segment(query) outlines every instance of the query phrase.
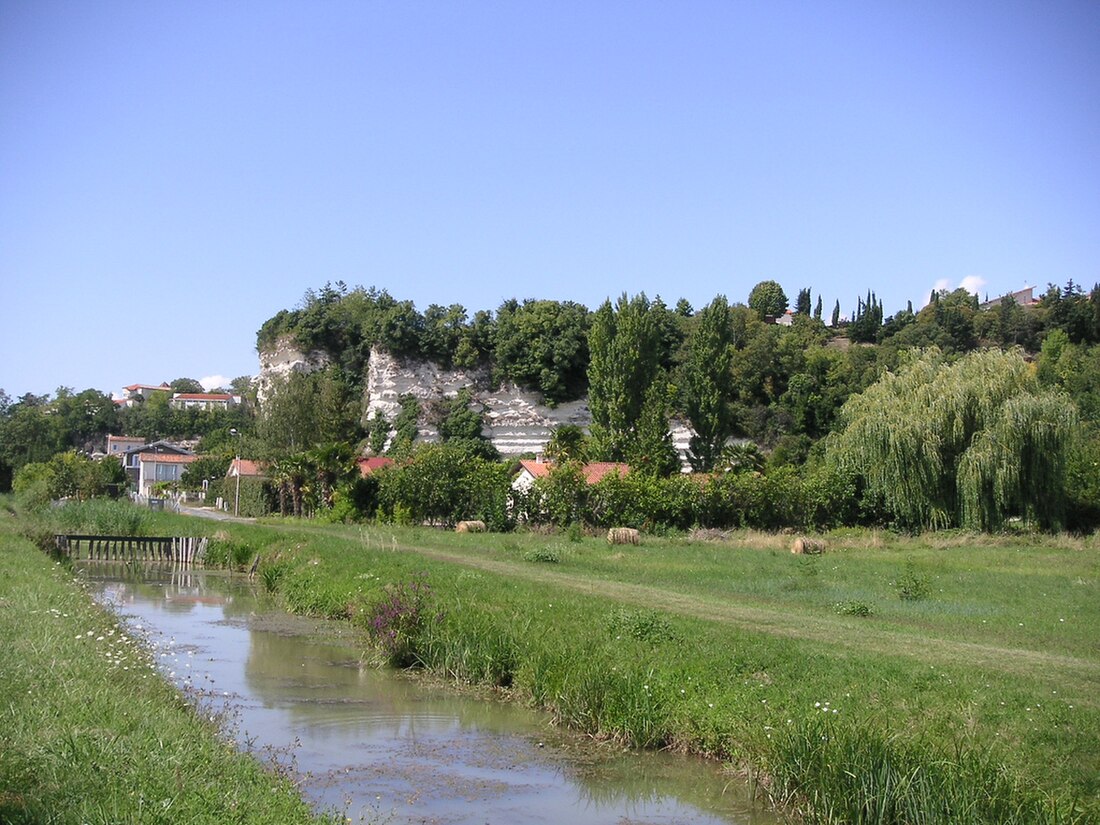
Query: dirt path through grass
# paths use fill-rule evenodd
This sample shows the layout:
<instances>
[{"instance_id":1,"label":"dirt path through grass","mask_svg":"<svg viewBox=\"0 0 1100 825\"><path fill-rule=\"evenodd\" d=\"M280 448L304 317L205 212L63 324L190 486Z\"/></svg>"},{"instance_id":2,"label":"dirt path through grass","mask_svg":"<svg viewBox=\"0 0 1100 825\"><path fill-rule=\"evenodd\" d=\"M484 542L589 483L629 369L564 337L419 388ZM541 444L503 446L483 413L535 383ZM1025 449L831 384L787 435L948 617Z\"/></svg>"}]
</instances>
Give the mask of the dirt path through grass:
<instances>
[{"instance_id":1,"label":"dirt path through grass","mask_svg":"<svg viewBox=\"0 0 1100 825\"><path fill-rule=\"evenodd\" d=\"M542 565L461 554L440 549L397 543L394 548L443 562L528 581L550 584L581 593L606 597L639 606L722 623L753 632L829 645L838 648L902 656L945 665L963 665L1073 683L1086 688L1100 680L1100 662L1023 648L1012 648L911 634L863 625L854 633L851 621L828 615L808 615L804 612L791 613L788 605L782 610L735 602L718 603L712 598L695 596L663 588L591 578Z\"/></svg>"}]
</instances>

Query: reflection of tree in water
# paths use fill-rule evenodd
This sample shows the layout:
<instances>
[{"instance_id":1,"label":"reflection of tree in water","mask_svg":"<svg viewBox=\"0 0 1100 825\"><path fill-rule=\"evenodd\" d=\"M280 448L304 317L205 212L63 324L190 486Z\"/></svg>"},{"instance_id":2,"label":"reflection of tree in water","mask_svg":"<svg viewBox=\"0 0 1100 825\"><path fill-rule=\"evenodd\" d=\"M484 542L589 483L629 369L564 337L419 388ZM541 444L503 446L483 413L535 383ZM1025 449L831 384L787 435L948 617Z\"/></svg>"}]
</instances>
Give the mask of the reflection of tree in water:
<instances>
[{"instance_id":1,"label":"reflection of tree in water","mask_svg":"<svg viewBox=\"0 0 1100 825\"><path fill-rule=\"evenodd\" d=\"M470 698L445 689L433 689L410 676L361 663L360 649L351 642L325 642L300 634L309 630L308 624L296 621L296 617L272 616L262 630L253 624L245 674L248 686L267 703L286 702L296 716L333 720L366 731L384 732L389 736L414 737L420 734L452 733L459 730L537 733L542 722L538 716L506 704Z\"/></svg>"}]
</instances>

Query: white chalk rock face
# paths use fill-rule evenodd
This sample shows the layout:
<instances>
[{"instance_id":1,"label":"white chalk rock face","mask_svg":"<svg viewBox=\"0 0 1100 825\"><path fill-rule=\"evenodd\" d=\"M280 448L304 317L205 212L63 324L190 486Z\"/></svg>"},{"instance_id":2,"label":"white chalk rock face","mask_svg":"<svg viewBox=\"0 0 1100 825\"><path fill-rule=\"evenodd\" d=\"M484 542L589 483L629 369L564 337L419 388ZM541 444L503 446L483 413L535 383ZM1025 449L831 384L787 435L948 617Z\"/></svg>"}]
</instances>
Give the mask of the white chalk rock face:
<instances>
[{"instance_id":1,"label":"white chalk rock face","mask_svg":"<svg viewBox=\"0 0 1100 825\"><path fill-rule=\"evenodd\" d=\"M476 404L482 405L485 421L484 433L503 456L540 452L556 427L566 423L586 427L592 422L586 401L580 400L548 407L539 393L521 389L510 383L493 389L489 371L484 368L447 370L431 362L401 358L376 348L369 358L364 416L367 421L380 414L392 421L400 410L400 399L408 394L420 403L422 415L420 438L431 441L438 438L437 430L423 420L423 413L431 403L453 399L462 389L469 389Z\"/></svg>"},{"instance_id":2,"label":"white chalk rock face","mask_svg":"<svg viewBox=\"0 0 1100 825\"><path fill-rule=\"evenodd\" d=\"M294 372L307 374L328 366L331 360L327 354L322 351L303 352L293 341L292 336L282 336L277 341L274 348L259 351L260 371L256 380L258 400L261 407L269 396L273 383L284 380Z\"/></svg>"},{"instance_id":3,"label":"white chalk rock face","mask_svg":"<svg viewBox=\"0 0 1100 825\"><path fill-rule=\"evenodd\" d=\"M400 398L413 396L420 404L419 439L430 442L438 440L439 434L428 413L432 406L453 398L463 389L469 389L475 403L482 408L485 424L483 431L503 457L541 452L557 427L567 424L587 429L593 422L586 398L549 406L541 394L509 383L494 388L488 368L448 369L429 361L399 357L374 347L368 362L363 404L363 421L368 421L380 415L392 423L401 409ZM331 360L324 352L301 353L288 338L282 338L272 350L260 352L259 400L262 405L273 381L295 372L308 373L328 365ZM673 420L670 428L674 443L686 468L686 454L691 431L684 422Z\"/></svg>"}]
</instances>

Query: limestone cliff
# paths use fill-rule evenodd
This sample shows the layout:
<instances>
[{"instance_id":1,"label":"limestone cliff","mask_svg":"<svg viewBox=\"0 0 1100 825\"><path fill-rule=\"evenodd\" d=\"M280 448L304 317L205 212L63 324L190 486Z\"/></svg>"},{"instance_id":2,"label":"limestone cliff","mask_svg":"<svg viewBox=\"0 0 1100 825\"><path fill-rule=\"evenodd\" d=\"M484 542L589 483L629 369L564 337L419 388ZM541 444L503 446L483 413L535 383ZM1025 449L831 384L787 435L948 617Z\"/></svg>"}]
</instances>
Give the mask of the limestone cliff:
<instances>
[{"instance_id":1,"label":"limestone cliff","mask_svg":"<svg viewBox=\"0 0 1100 825\"><path fill-rule=\"evenodd\" d=\"M259 350L260 372L256 380L257 396L261 407L265 402L273 382L284 379L294 372L309 373L327 366L331 360L327 354L321 351L304 352L298 347L290 336L281 336L272 348Z\"/></svg>"},{"instance_id":2,"label":"limestone cliff","mask_svg":"<svg viewBox=\"0 0 1100 825\"><path fill-rule=\"evenodd\" d=\"M513 456L541 451L555 428L567 423L587 429L592 421L586 398L549 407L540 394L509 384L493 386L488 368L446 369L432 362L397 357L376 347L369 357L363 401L363 422L380 415L392 422L400 410L400 399L408 394L420 403L419 438L425 441L438 440L438 432L428 412L440 402L453 398L464 388L471 390L475 402L482 406L485 422L484 433L503 456ZM304 353L282 338L274 349L260 353L259 391L261 405L273 379L298 371L307 373L327 365L331 359L323 352ZM679 422L674 421L671 428L674 442L683 457L690 432Z\"/></svg>"},{"instance_id":3,"label":"limestone cliff","mask_svg":"<svg viewBox=\"0 0 1100 825\"><path fill-rule=\"evenodd\" d=\"M409 394L420 402L422 413L438 402L454 397L461 389L470 388L476 402L484 408L485 432L501 455L517 455L540 451L556 427L566 423L586 427L592 422L586 401L582 400L560 404L552 408L544 404L541 395L509 384L493 388L488 369L448 370L430 362L398 358L376 348L369 359L363 418L368 420L380 414L392 421L400 409L399 398ZM422 417L419 436L426 441L438 438L438 431Z\"/></svg>"}]
</instances>

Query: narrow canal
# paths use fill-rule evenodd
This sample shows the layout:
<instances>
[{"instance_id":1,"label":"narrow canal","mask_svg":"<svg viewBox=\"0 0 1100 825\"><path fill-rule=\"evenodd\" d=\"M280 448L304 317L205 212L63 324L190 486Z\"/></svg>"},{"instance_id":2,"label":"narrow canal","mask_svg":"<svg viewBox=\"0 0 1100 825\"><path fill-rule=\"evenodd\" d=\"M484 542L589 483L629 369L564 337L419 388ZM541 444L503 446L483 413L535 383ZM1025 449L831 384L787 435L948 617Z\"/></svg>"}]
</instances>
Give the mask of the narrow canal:
<instances>
[{"instance_id":1,"label":"narrow canal","mask_svg":"<svg viewBox=\"0 0 1100 825\"><path fill-rule=\"evenodd\" d=\"M208 714L222 720L241 747L297 775L304 796L319 810L338 811L352 822L439 825L567 823L571 825L711 824L768 825L779 820L753 806L747 786L710 762L666 754L626 752L552 728L545 716L508 704L469 697L396 672L361 665L361 648L341 625L289 616L272 605L247 581L212 572L89 563L77 566L99 600L113 605L131 628L147 638L163 671Z\"/></svg>"}]
</instances>

